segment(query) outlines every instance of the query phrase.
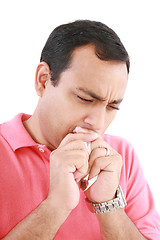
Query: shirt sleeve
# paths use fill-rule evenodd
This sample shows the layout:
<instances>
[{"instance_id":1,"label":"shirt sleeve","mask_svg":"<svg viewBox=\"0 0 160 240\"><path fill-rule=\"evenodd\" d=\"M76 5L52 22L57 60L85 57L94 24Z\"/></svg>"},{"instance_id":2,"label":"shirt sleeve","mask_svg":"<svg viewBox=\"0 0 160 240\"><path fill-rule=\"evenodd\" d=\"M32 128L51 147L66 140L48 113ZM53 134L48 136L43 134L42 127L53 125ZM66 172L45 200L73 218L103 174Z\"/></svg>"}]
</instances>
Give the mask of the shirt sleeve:
<instances>
[{"instance_id":1,"label":"shirt sleeve","mask_svg":"<svg viewBox=\"0 0 160 240\"><path fill-rule=\"evenodd\" d=\"M127 182L126 197L127 205L125 209L126 213L142 234L142 235L148 239L153 240L160 240L160 218L158 213L155 208L154 200L150 189L148 184L144 176L142 168L138 158L133 148L130 148L127 159L124 160L128 162L125 163L126 170L125 168Z\"/></svg>"}]
</instances>

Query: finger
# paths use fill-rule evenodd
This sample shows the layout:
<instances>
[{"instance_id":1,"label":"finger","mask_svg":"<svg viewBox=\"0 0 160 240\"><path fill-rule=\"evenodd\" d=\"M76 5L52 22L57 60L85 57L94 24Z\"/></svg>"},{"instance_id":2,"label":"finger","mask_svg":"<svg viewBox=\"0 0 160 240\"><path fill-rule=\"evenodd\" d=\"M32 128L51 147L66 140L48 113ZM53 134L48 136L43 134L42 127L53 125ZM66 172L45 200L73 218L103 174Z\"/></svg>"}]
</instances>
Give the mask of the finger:
<instances>
[{"instance_id":1,"label":"finger","mask_svg":"<svg viewBox=\"0 0 160 240\"><path fill-rule=\"evenodd\" d=\"M91 153L89 159L89 172L91 168L93 164L93 162L96 161L94 160L98 158L107 156L107 154L108 150L105 148L94 148Z\"/></svg>"},{"instance_id":2,"label":"finger","mask_svg":"<svg viewBox=\"0 0 160 240\"><path fill-rule=\"evenodd\" d=\"M91 149L92 150L94 150L96 148L104 148L112 150L112 149L106 141L105 141L100 137L96 138L93 142L92 140Z\"/></svg>"},{"instance_id":3,"label":"finger","mask_svg":"<svg viewBox=\"0 0 160 240\"><path fill-rule=\"evenodd\" d=\"M108 156L111 155L111 156L115 154L117 154L117 152L106 142L100 137L98 137L98 138L94 140L91 144L91 149L92 153L95 149L99 149L103 148L106 149L106 154L104 155Z\"/></svg>"},{"instance_id":4,"label":"finger","mask_svg":"<svg viewBox=\"0 0 160 240\"><path fill-rule=\"evenodd\" d=\"M116 155L109 156L98 158L93 162L89 175L89 179L90 179L101 173L101 171L104 171L112 173L115 172L121 172L122 164L123 164L121 155L119 154L114 154Z\"/></svg>"},{"instance_id":5,"label":"finger","mask_svg":"<svg viewBox=\"0 0 160 240\"><path fill-rule=\"evenodd\" d=\"M74 178L79 180L85 176L87 176L86 175L88 171L88 160L84 151L80 150L71 150L64 154L64 158L63 163L64 167L64 171L70 173L68 174L72 173L74 174Z\"/></svg>"},{"instance_id":6,"label":"finger","mask_svg":"<svg viewBox=\"0 0 160 240\"><path fill-rule=\"evenodd\" d=\"M77 183L86 176L86 175L88 171L88 162L85 157L84 159L80 158L82 159L76 159L75 164L74 162L75 166L75 170L73 174L74 174L74 177Z\"/></svg>"},{"instance_id":7,"label":"finger","mask_svg":"<svg viewBox=\"0 0 160 240\"><path fill-rule=\"evenodd\" d=\"M89 173L89 179L91 179L98 175L98 173L99 175L101 171L113 172L114 171L114 167L112 165L112 159L110 156L109 158L105 157L100 157L102 158L97 158L93 163Z\"/></svg>"},{"instance_id":8,"label":"finger","mask_svg":"<svg viewBox=\"0 0 160 240\"><path fill-rule=\"evenodd\" d=\"M67 151L68 149L68 151L73 150L81 150L86 152L88 157L89 154L86 147L85 142L82 142L84 141L77 139L79 140L72 141L68 143L63 146L63 150Z\"/></svg>"},{"instance_id":9,"label":"finger","mask_svg":"<svg viewBox=\"0 0 160 240\"><path fill-rule=\"evenodd\" d=\"M59 146L60 147L61 147L70 142L77 140L82 140L84 142L91 142L95 140L98 136L98 134L94 132L90 132L92 133L71 133L67 134L61 142Z\"/></svg>"}]
</instances>

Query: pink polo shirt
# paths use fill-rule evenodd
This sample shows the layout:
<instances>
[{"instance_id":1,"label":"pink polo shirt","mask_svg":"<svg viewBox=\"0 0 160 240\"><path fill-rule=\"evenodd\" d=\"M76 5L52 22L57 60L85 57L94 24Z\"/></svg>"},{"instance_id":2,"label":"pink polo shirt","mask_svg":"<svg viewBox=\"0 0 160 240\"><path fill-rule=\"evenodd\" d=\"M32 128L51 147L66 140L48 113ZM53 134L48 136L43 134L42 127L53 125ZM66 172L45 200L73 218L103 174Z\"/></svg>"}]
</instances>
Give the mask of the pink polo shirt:
<instances>
[{"instance_id":1,"label":"pink polo shirt","mask_svg":"<svg viewBox=\"0 0 160 240\"><path fill-rule=\"evenodd\" d=\"M21 221L29 214L47 197L49 188L49 162L50 150L48 150L46 146L37 144L30 136L23 126L22 122L30 117L24 114L20 114L10 121L0 125L0 239L6 235L17 224ZM104 135L104 139L108 142L108 144L122 155L123 163L120 184L126 197L127 204L125 211L128 216L144 236L149 239L160 240L160 218L155 208L152 195L148 185L144 177L142 169L133 147L124 139L117 137L108 135ZM59 229L54 239L59 240L65 239L66 240L80 240L84 239L91 240L98 240L102 239L98 222L95 214L91 213L86 206L84 193L81 190L81 195L79 203Z\"/></svg>"}]
</instances>

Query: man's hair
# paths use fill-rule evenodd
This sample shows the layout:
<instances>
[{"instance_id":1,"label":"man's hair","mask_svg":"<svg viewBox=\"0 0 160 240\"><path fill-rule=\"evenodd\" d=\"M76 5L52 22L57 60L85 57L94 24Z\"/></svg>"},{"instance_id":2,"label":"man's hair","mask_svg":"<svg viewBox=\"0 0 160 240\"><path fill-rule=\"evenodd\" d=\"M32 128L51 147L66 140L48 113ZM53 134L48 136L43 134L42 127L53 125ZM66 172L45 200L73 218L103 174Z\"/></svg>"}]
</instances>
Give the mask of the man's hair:
<instances>
[{"instance_id":1,"label":"man's hair","mask_svg":"<svg viewBox=\"0 0 160 240\"><path fill-rule=\"evenodd\" d=\"M71 62L72 56L73 51L78 47L86 45L91 44L95 46L95 53L99 59L107 61L113 60L118 61L125 62L129 74L130 63L128 54L120 39L116 33L110 28L104 24L100 22L93 21L87 20L78 20L71 23L61 25L54 29L50 35L42 51L40 61L46 62L49 66L51 73L51 79L54 86L56 85L59 79L62 72L68 68Z\"/></svg>"}]
</instances>

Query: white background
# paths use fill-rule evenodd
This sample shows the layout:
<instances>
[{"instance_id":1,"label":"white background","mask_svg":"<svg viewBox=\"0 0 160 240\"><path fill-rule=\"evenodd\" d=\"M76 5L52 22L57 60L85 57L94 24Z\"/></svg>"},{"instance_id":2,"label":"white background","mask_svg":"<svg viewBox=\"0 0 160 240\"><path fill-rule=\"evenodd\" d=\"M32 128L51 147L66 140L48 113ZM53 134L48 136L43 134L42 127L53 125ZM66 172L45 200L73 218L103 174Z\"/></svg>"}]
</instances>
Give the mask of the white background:
<instances>
[{"instance_id":1,"label":"white background","mask_svg":"<svg viewBox=\"0 0 160 240\"><path fill-rule=\"evenodd\" d=\"M34 90L34 79L36 67L39 62L40 53L50 33L57 25L79 19L88 19L102 21L117 32L129 53L131 61L131 69L128 86L125 98L120 111L108 131L109 133L121 136L128 139L132 143L138 154L146 177L147 178L153 193L158 211L160 212L160 128L160 76L159 72L160 68L160 24L159 1L154 0L150 1L144 0L116 0L91 1L83 0L79 1L71 0L67 1L31 0L24 1L20 0L1 0L0 3L0 122L7 121L19 112L23 112L32 114L38 99Z\"/></svg>"}]
</instances>

